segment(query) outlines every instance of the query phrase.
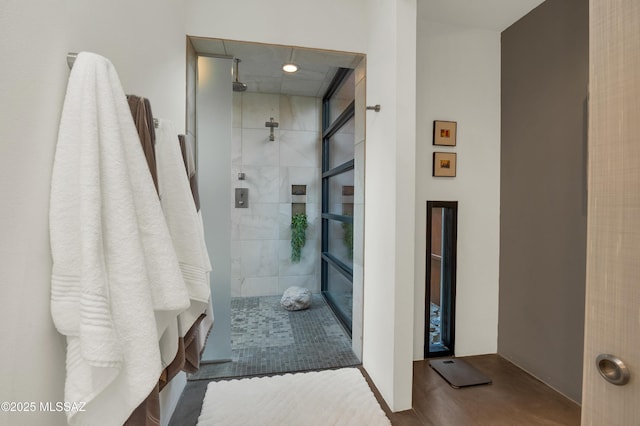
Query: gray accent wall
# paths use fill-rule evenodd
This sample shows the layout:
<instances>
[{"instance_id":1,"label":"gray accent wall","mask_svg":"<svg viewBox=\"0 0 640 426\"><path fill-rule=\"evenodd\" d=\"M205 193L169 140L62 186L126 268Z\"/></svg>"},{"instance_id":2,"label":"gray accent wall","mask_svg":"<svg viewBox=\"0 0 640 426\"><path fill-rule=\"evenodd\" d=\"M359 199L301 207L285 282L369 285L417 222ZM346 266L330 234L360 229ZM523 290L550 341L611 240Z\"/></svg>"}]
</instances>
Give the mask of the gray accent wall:
<instances>
[{"instance_id":1,"label":"gray accent wall","mask_svg":"<svg viewBox=\"0 0 640 426\"><path fill-rule=\"evenodd\" d=\"M581 401L586 253L586 190L588 55L588 0L548 0L502 33L501 96L501 172L500 273L498 353L576 402Z\"/></svg>"}]
</instances>

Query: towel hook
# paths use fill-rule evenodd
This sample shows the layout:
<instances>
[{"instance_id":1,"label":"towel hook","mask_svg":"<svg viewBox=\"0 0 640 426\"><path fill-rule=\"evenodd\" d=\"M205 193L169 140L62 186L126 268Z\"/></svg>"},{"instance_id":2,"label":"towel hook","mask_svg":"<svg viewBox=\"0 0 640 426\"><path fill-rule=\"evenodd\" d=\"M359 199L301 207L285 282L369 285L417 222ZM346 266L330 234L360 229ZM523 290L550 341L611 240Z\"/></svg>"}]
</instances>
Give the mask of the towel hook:
<instances>
[{"instance_id":1,"label":"towel hook","mask_svg":"<svg viewBox=\"0 0 640 426\"><path fill-rule=\"evenodd\" d=\"M67 62L69 69L72 69L78 54L79 53L72 52L68 52L67 57Z\"/></svg>"}]
</instances>

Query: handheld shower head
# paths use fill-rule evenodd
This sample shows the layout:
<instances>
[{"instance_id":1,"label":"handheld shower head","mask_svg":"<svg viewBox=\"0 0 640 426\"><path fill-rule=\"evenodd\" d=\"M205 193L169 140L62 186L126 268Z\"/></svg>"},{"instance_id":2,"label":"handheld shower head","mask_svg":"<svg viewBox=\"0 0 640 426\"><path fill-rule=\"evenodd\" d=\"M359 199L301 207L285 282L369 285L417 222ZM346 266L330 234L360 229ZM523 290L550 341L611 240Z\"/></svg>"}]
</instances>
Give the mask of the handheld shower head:
<instances>
[{"instance_id":1,"label":"handheld shower head","mask_svg":"<svg viewBox=\"0 0 640 426\"><path fill-rule=\"evenodd\" d=\"M238 92L242 92L247 90L247 84L243 83L238 80L238 63L242 61L238 58L234 58L234 73L235 79L233 82L233 91Z\"/></svg>"}]
</instances>

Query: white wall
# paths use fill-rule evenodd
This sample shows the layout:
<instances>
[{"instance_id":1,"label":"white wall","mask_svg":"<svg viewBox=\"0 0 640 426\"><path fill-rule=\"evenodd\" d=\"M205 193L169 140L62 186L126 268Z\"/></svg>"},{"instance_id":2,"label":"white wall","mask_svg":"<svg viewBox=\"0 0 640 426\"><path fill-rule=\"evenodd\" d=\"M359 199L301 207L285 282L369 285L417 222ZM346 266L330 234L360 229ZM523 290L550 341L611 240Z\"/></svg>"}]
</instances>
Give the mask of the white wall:
<instances>
[{"instance_id":1,"label":"white wall","mask_svg":"<svg viewBox=\"0 0 640 426\"><path fill-rule=\"evenodd\" d=\"M0 53L4 63L0 70L0 192L2 199L0 206L0 324L4 348L0 352L0 401L62 401L65 372L65 339L54 329L49 310L50 294L51 254L49 248L48 215L50 176L59 119L68 71L65 61L68 40L65 26L64 1L26 2L17 1L3 1L0 11ZM39 413L2 413L0 417L0 424L23 425L66 425L64 414Z\"/></svg>"},{"instance_id":2,"label":"white wall","mask_svg":"<svg viewBox=\"0 0 640 426\"><path fill-rule=\"evenodd\" d=\"M366 51L368 27L366 16L367 0L327 0L323 1L311 0L277 0L267 1L255 0L229 1L187 0L187 35L198 36L308 47L312 47L362 53Z\"/></svg>"},{"instance_id":3,"label":"white wall","mask_svg":"<svg viewBox=\"0 0 640 426\"><path fill-rule=\"evenodd\" d=\"M366 132L364 308L363 364L392 410L397 411L411 408L413 324L413 311L415 156L415 87L416 79L415 68L416 24L416 2L409 0L390 1L378 0L370 2L369 28L385 30L369 32L367 66L367 105L381 104L381 112L368 112Z\"/></svg>"},{"instance_id":4,"label":"white wall","mask_svg":"<svg viewBox=\"0 0 640 426\"><path fill-rule=\"evenodd\" d=\"M65 341L53 326L49 310L51 259L48 230L48 209L50 178L60 113L69 72L66 62L67 51L94 51L110 58L115 65L126 92L150 97L155 115L173 120L179 130L184 126L185 81L184 60L185 39L183 4L179 0L129 2L122 0L113 2L57 1L9 1L3 1L0 10L0 55L4 58L0 73L0 163L0 193L4 199L0 206L0 288L2 304L0 321L5 348L1 353L0 400L19 401L62 401L65 372ZM66 424L64 415L53 413L0 414L0 423L16 425L51 425Z\"/></svg>"},{"instance_id":5,"label":"white wall","mask_svg":"<svg viewBox=\"0 0 640 426\"><path fill-rule=\"evenodd\" d=\"M426 250L426 200L458 201L457 290L456 294L455 355L460 356L491 353L497 352L499 239L500 163L500 32L471 28L424 20L418 22L417 87L417 114L418 118L416 157L418 165L416 175L415 304L414 359L424 359L424 333ZM457 146L453 148L433 147L432 142L433 120L446 120L457 121ZM457 152L457 176L453 178L432 178L432 155L434 151Z\"/></svg>"},{"instance_id":6,"label":"white wall","mask_svg":"<svg viewBox=\"0 0 640 426\"><path fill-rule=\"evenodd\" d=\"M91 51L109 58L116 68L126 93L144 96L150 100L154 116L172 120L178 132L183 134L185 122L185 87L186 81L185 62L186 40L184 27L185 15L184 1L178 0L144 0L132 2L127 0L100 1L68 0L66 14L68 21L69 51Z\"/></svg>"}]
</instances>

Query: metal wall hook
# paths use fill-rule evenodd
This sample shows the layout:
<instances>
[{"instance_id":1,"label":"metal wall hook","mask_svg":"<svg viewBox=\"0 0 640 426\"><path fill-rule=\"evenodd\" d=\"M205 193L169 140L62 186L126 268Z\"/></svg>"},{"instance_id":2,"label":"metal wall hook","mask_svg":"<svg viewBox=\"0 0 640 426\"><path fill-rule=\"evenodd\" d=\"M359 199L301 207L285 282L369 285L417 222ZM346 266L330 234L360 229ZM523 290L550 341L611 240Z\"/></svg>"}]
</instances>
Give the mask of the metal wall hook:
<instances>
[{"instance_id":1,"label":"metal wall hook","mask_svg":"<svg viewBox=\"0 0 640 426\"><path fill-rule=\"evenodd\" d=\"M72 52L68 52L67 57L67 62L69 69L72 69L74 63L77 57L78 53Z\"/></svg>"},{"instance_id":2,"label":"metal wall hook","mask_svg":"<svg viewBox=\"0 0 640 426\"><path fill-rule=\"evenodd\" d=\"M376 104L375 106L366 106L366 110L375 110L373 111L378 112L382 109L381 108L380 104Z\"/></svg>"}]
</instances>

